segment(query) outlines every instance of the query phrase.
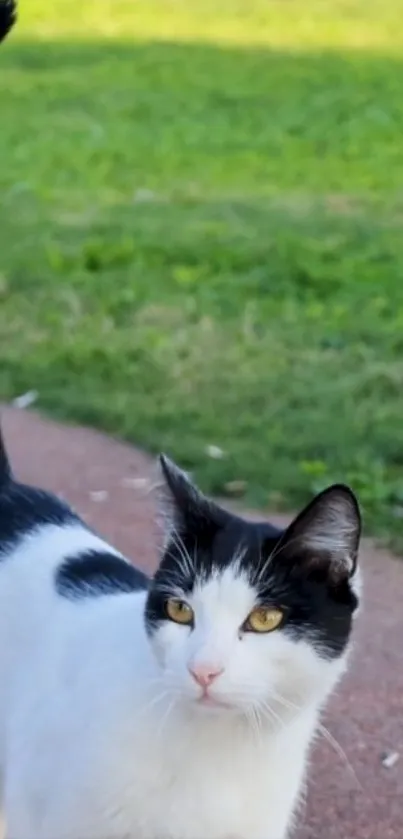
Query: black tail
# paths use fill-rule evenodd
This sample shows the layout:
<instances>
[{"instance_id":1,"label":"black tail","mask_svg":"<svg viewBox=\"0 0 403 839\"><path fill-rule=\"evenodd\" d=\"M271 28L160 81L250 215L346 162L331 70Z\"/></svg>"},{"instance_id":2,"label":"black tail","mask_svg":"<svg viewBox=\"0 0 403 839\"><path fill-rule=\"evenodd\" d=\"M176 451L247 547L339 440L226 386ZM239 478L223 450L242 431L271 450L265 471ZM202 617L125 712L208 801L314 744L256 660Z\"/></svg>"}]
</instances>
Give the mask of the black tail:
<instances>
[{"instance_id":1,"label":"black tail","mask_svg":"<svg viewBox=\"0 0 403 839\"><path fill-rule=\"evenodd\" d=\"M12 472L4 441L3 435L0 426L0 492L3 486L8 483L12 478Z\"/></svg>"},{"instance_id":2,"label":"black tail","mask_svg":"<svg viewBox=\"0 0 403 839\"><path fill-rule=\"evenodd\" d=\"M0 0L0 44L5 38L14 25L17 19L16 4L16 0ZM1 465L1 458L0 463Z\"/></svg>"}]
</instances>

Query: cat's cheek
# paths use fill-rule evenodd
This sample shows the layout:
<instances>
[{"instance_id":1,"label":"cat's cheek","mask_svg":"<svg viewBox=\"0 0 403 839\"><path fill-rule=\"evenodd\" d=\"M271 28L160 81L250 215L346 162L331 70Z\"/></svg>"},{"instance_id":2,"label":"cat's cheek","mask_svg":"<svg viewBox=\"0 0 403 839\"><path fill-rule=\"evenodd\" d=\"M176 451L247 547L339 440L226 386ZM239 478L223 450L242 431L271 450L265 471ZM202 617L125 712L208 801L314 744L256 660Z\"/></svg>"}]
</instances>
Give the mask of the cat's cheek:
<instances>
[{"instance_id":1,"label":"cat's cheek","mask_svg":"<svg viewBox=\"0 0 403 839\"><path fill-rule=\"evenodd\" d=\"M160 666L164 669L170 666L170 661L180 641L178 637L178 627L167 621L161 621L155 628L151 638L151 644L153 651Z\"/></svg>"},{"instance_id":2,"label":"cat's cheek","mask_svg":"<svg viewBox=\"0 0 403 839\"><path fill-rule=\"evenodd\" d=\"M192 681L186 666L188 654L189 630L187 627L164 621L155 632L151 641L157 661L163 672L163 676L166 680L168 687L180 693L191 694Z\"/></svg>"},{"instance_id":3,"label":"cat's cheek","mask_svg":"<svg viewBox=\"0 0 403 839\"><path fill-rule=\"evenodd\" d=\"M267 639L257 638L252 635L248 635L241 639L234 654L231 658L221 689L231 696L238 697L239 707L256 707L262 702L266 701L275 681L275 669L273 665L273 658L270 652L270 645Z\"/></svg>"},{"instance_id":4,"label":"cat's cheek","mask_svg":"<svg viewBox=\"0 0 403 839\"><path fill-rule=\"evenodd\" d=\"M275 690L279 697L293 705L306 706L313 702L317 701L317 696L326 695L334 686L340 676L343 665L343 659L331 661L320 655L314 645L307 640L295 641L283 634L278 650L275 662L276 683Z\"/></svg>"}]
</instances>

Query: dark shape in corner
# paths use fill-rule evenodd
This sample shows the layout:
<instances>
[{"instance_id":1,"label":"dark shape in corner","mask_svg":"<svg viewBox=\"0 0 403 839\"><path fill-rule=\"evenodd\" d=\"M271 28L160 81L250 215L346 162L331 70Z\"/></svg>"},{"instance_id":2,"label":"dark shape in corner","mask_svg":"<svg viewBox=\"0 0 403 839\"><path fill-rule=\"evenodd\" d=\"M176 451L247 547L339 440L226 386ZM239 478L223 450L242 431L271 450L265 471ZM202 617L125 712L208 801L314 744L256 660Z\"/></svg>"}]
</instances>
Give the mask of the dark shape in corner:
<instances>
[{"instance_id":1,"label":"dark shape in corner","mask_svg":"<svg viewBox=\"0 0 403 839\"><path fill-rule=\"evenodd\" d=\"M17 18L16 4L15 0L0 0L0 43L4 40L16 22Z\"/></svg>"},{"instance_id":2,"label":"dark shape in corner","mask_svg":"<svg viewBox=\"0 0 403 839\"><path fill-rule=\"evenodd\" d=\"M0 424L0 490L3 485L8 484L12 477L12 473L6 447L2 430L1 423Z\"/></svg>"}]
</instances>

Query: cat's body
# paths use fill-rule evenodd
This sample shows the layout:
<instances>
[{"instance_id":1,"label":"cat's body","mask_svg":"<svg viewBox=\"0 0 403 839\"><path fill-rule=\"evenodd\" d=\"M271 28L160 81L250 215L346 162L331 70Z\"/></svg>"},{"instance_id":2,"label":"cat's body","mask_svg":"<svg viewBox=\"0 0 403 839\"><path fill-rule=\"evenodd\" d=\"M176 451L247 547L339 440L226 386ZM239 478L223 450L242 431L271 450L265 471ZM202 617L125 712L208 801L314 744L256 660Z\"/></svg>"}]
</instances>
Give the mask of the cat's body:
<instances>
[{"instance_id":1,"label":"cat's body","mask_svg":"<svg viewBox=\"0 0 403 839\"><path fill-rule=\"evenodd\" d=\"M226 513L202 497L173 464L162 461L171 512L164 556L152 582L93 533L56 498L13 482L5 454L0 459L0 763L7 836L15 839L285 839L301 791L307 754L323 703L344 671L352 616L357 602L350 581L354 575L359 535L359 515L352 494L345 488L337 486L318 498L284 535L268 525L252 525Z\"/></svg>"}]
</instances>

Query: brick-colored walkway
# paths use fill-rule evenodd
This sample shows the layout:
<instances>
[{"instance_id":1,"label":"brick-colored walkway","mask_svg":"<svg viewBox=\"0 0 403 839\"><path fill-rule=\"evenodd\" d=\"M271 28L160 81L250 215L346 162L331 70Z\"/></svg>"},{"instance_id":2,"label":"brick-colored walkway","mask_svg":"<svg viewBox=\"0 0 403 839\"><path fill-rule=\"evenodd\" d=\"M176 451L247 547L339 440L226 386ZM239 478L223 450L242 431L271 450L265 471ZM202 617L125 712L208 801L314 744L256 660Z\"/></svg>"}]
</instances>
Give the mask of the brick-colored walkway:
<instances>
[{"instance_id":1,"label":"brick-colored walkway","mask_svg":"<svg viewBox=\"0 0 403 839\"><path fill-rule=\"evenodd\" d=\"M356 651L350 672L326 716L326 725L345 753L346 759L321 737L315 750L309 785L308 804L297 839L403 839L403 562L373 548L368 542L363 548L361 561L365 572L365 608L360 620ZM143 480L150 476L150 461L145 455L131 447L89 430L65 427L23 411L6 407L2 410L3 428L16 472L25 481L42 485L64 496L94 526L138 564L151 568L155 560L155 549L152 500L145 494ZM400 760L389 770L382 765L382 754L390 751L400 752Z\"/></svg>"}]
</instances>

